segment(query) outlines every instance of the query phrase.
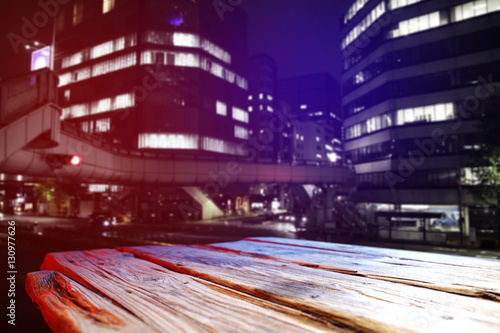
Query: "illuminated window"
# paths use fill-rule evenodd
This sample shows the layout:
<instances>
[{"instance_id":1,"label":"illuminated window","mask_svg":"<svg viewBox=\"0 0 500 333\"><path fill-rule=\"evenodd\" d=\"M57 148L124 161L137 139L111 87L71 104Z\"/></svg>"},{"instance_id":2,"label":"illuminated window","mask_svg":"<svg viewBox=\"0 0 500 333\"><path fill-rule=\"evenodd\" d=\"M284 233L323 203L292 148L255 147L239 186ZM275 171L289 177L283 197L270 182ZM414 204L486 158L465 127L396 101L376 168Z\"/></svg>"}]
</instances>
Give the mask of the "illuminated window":
<instances>
[{"instance_id":1,"label":"illuminated window","mask_svg":"<svg viewBox=\"0 0 500 333\"><path fill-rule=\"evenodd\" d=\"M206 52L219 59L229 64L231 63L231 57L229 53L216 45L207 40L203 40L201 44L201 48Z\"/></svg>"},{"instance_id":2,"label":"illuminated window","mask_svg":"<svg viewBox=\"0 0 500 333\"><path fill-rule=\"evenodd\" d=\"M357 84L363 83L365 81L364 77L364 73L363 72L359 72L359 73L355 75L354 83Z\"/></svg>"},{"instance_id":3,"label":"illuminated window","mask_svg":"<svg viewBox=\"0 0 500 333\"><path fill-rule=\"evenodd\" d=\"M389 4L389 8L392 10L403 7L411 5L423 1L421 0L391 0Z\"/></svg>"},{"instance_id":4,"label":"illuminated window","mask_svg":"<svg viewBox=\"0 0 500 333\"><path fill-rule=\"evenodd\" d=\"M262 100L264 95L265 94L260 93L259 95L259 99Z\"/></svg>"},{"instance_id":5,"label":"illuminated window","mask_svg":"<svg viewBox=\"0 0 500 333\"><path fill-rule=\"evenodd\" d=\"M237 86L241 88L241 89L248 90L248 83L246 79L237 75L236 78L236 82Z\"/></svg>"},{"instance_id":6,"label":"illuminated window","mask_svg":"<svg viewBox=\"0 0 500 333\"><path fill-rule=\"evenodd\" d=\"M451 11L451 21L456 22L487 14L493 12L500 11L500 0L476 0L453 7Z\"/></svg>"},{"instance_id":7,"label":"illuminated window","mask_svg":"<svg viewBox=\"0 0 500 333\"><path fill-rule=\"evenodd\" d=\"M75 119L77 117L87 116L89 113L88 105L84 104L78 104L80 105L75 105L71 107L71 113Z\"/></svg>"},{"instance_id":8,"label":"illuminated window","mask_svg":"<svg viewBox=\"0 0 500 333\"><path fill-rule=\"evenodd\" d=\"M248 100L252 100L253 98L252 94L251 96L250 94L248 97Z\"/></svg>"},{"instance_id":9,"label":"illuminated window","mask_svg":"<svg viewBox=\"0 0 500 333\"><path fill-rule=\"evenodd\" d=\"M92 73L89 68L85 68L69 73L64 73L59 76L60 80L59 85L60 87L71 83L81 81L89 78L98 76L129 67L136 65L136 60L135 53L131 53L120 57L99 63L95 64L92 68Z\"/></svg>"},{"instance_id":10,"label":"illuminated window","mask_svg":"<svg viewBox=\"0 0 500 333\"><path fill-rule=\"evenodd\" d=\"M66 85L70 83L71 83L71 79L72 73L67 73L59 75L59 87L62 86Z\"/></svg>"},{"instance_id":11,"label":"illuminated window","mask_svg":"<svg viewBox=\"0 0 500 333\"><path fill-rule=\"evenodd\" d=\"M393 38L396 38L427 30L438 27L442 25L446 24L446 22L441 22L440 15L438 11L432 13L424 15L407 20L399 22L398 28L390 32L390 36Z\"/></svg>"},{"instance_id":12,"label":"illuminated window","mask_svg":"<svg viewBox=\"0 0 500 333\"><path fill-rule=\"evenodd\" d=\"M72 55L66 57L62 59L62 68L66 68L74 66L80 64L84 61L90 59L95 59L99 57L113 53L124 49L136 45L136 34L132 34L120 37L114 40L107 41L98 45L88 48L86 48Z\"/></svg>"},{"instance_id":13,"label":"illuminated window","mask_svg":"<svg viewBox=\"0 0 500 333\"><path fill-rule=\"evenodd\" d=\"M344 16L344 22L345 24L355 16L359 10L361 10L369 0L355 0L353 4L348 10L346 14Z\"/></svg>"},{"instance_id":14,"label":"illuminated window","mask_svg":"<svg viewBox=\"0 0 500 333\"><path fill-rule=\"evenodd\" d=\"M217 139L208 137L204 137L202 141L203 149L202 147L203 150L215 152L229 154L236 154L236 150L234 146L230 143L220 139Z\"/></svg>"},{"instance_id":15,"label":"illuminated window","mask_svg":"<svg viewBox=\"0 0 500 333\"><path fill-rule=\"evenodd\" d=\"M136 65L136 60L135 53L132 53L122 56L106 61L99 63L93 66L92 71L92 77L94 77L102 75L122 69L130 67Z\"/></svg>"},{"instance_id":16,"label":"illuminated window","mask_svg":"<svg viewBox=\"0 0 500 333\"><path fill-rule=\"evenodd\" d=\"M248 109L249 112L252 112L253 111L253 107L251 106L249 106Z\"/></svg>"},{"instance_id":17,"label":"illuminated window","mask_svg":"<svg viewBox=\"0 0 500 333\"><path fill-rule=\"evenodd\" d=\"M270 95L267 95L267 99L270 101L274 100L272 99L274 98Z\"/></svg>"},{"instance_id":18,"label":"illuminated window","mask_svg":"<svg viewBox=\"0 0 500 333\"><path fill-rule=\"evenodd\" d=\"M93 102L92 105L91 110L91 114L94 114L106 112L111 110L111 98L106 98L98 101Z\"/></svg>"},{"instance_id":19,"label":"illuminated window","mask_svg":"<svg viewBox=\"0 0 500 333\"><path fill-rule=\"evenodd\" d=\"M79 0L81 1L76 2L73 7L73 26L75 26L81 23L83 18L83 1Z\"/></svg>"},{"instance_id":20,"label":"illuminated window","mask_svg":"<svg viewBox=\"0 0 500 333\"><path fill-rule=\"evenodd\" d=\"M115 0L103 0L103 2L102 13L104 14L114 9L115 4Z\"/></svg>"},{"instance_id":21,"label":"illuminated window","mask_svg":"<svg viewBox=\"0 0 500 333\"><path fill-rule=\"evenodd\" d=\"M63 59L62 62L62 68L66 68L72 66L78 65L78 64L82 63L83 57L83 53L81 52L79 52Z\"/></svg>"},{"instance_id":22,"label":"illuminated window","mask_svg":"<svg viewBox=\"0 0 500 333\"><path fill-rule=\"evenodd\" d=\"M307 109L307 105L303 104L304 105L300 105L300 109L303 109L301 110Z\"/></svg>"},{"instance_id":23,"label":"illuminated window","mask_svg":"<svg viewBox=\"0 0 500 333\"><path fill-rule=\"evenodd\" d=\"M396 116L396 125L403 125L408 123L421 122L435 122L455 119L454 104L452 103L429 105L428 106L411 108L403 109L398 110Z\"/></svg>"},{"instance_id":24,"label":"illuminated window","mask_svg":"<svg viewBox=\"0 0 500 333\"><path fill-rule=\"evenodd\" d=\"M344 49L355 40L377 20L381 16L386 12L385 1L381 1L367 16L350 31L342 41L341 48Z\"/></svg>"},{"instance_id":25,"label":"illuminated window","mask_svg":"<svg viewBox=\"0 0 500 333\"><path fill-rule=\"evenodd\" d=\"M129 93L125 94L119 95L114 98L113 106L113 110L117 110L119 109L133 107L135 104L135 94L133 93Z\"/></svg>"},{"instance_id":26,"label":"illuminated window","mask_svg":"<svg viewBox=\"0 0 500 333\"><path fill-rule=\"evenodd\" d=\"M110 118L106 118L104 119L100 119L96 120L95 125L95 132L98 133L102 132L106 132L110 130Z\"/></svg>"},{"instance_id":27,"label":"illuminated window","mask_svg":"<svg viewBox=\"0 0 500 333\"><path fill-rule=\"evenodd\" d=\"M95 114L132 107L135 105L135 95L132 93L128 93L126 94L118 95L114 97L106 98L95 101L88 104L80 104L71 106L63 109L62 119L75 118L86 116L90 114Z\"/></svg>"},{"instance_id":28,"label":"illuminated window","mask_svg":"<svg viewBox=\"0 0 500 333\"><path fill-rule=\"evenodd\" d=\"M232 115L233 119L246 123L250 122L249 121L249 117L247 112L239 108L235 107L233 107L232 110Z\"/></svg>"},{"instance_id":29,"label":"illuminated window","mask_svg":"<svg viewBox=\"0 0 500 333\"><path fill-rule=\"evenodd\" d=\"M198 135L176 134L154 134L146 133L144 134L140 134L138 140L138 148L141 149L147 148L158 149L198 149Z\"/></svg>"},{"instance_id":30,"label":"illuminated window","mask_svg":"<svg viewBox=\"0 0 500 333\"><path fill-rule=\"evenodd\" d=\"M192 47L200 47L199 36L195 34L176 32L173 35L173 46Z\"/></svg>"},{"instance_id":31,"label":"illuminated window","mask_svg":"<svg viewBox=\"0 0 500 333\"><path fill-rule=\"evenodd\" d=\"M189 53L177 53L175 57L175 66L192 67L199 67L199 58L197 54Z\"/></svg>"},{"instance_id":32,"label":"illuminated window","mask_svg":"<svg viewBox=\"0 0 500 333\"><path fill-rule=\"evenodd\" d=\"M224 103L220 101L216 101L216 113L220 115L225 116L227 115L227 105Z\"/></svg>"},{"instance_id":33,"label":"illuminated window","mask_svg":"<svg viewBox=\"0 0 500 333\"><path fill-rule=\"evenodd\" d=\"M274 110L272 106L267 106L267 111L272 113L273 111L274 113Z\"/></svg>"},{"instance_id":34,"label":"illuminated window","mask_svg":"<svg viewBox=\"0 0 500 333\"><path fill-rule=\"evenodd\" d=\"M210 73L220 78L223 78L223 69L224 69L221 65L216 63L212 63L211 69Z\"/></svg>"},{"instance_id":35,"label":"illuminated window","mask_svg":"<svg viewBox=\"0 0 500 333\"><path fill-rule=\"evenodd\" d=\"M103 43L92 48L90 54L91 59L93 59L112 53L114 49L114 45L113 41L108 41L104 43Z\"/></svg>"},{"instance_id":36,"label":"illuminated window","mask_svg":"<svg viewBox=\"0 0 500 333\"><path fill-rule=\"evenodd\" d=\"M248 131L246 128L239 126L235 126L234 129L234 135L237 139L238 138L246 140L248 139Z\"/></svg>"}]
</instances>

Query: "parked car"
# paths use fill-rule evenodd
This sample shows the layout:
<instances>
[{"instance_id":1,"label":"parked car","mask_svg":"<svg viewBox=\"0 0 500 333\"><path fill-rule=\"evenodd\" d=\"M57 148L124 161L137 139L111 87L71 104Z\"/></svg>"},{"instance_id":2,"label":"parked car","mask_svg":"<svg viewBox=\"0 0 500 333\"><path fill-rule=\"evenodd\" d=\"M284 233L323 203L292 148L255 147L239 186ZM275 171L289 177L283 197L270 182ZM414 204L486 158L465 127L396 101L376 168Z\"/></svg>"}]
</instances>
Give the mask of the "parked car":
<instances>
[{"instance_id":1,"label":"parked car","mask_svg":"<svg viewBox=\"0 0 500 333\"><path fill-rule=\"evenodd\" d=\"M89 219L89 225L93 227L101 229L102 228L110 228L117 224L117 219L111 213L105 212L94 212L90 214Z\"/></svg>"}]
</instances>

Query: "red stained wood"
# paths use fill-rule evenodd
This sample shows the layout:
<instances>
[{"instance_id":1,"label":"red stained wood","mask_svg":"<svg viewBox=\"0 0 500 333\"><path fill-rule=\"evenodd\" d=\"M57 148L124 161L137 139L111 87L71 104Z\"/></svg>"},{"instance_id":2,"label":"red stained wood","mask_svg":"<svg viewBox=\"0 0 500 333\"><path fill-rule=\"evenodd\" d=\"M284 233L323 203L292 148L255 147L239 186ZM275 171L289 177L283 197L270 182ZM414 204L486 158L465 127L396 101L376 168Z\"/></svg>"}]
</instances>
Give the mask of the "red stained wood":
<instances>
[{"instance_id":1,"label":"red stained wood","mask_svg":"<svg viewBox=\"0 0 500 333\"><path fill-rule=\"evenodd\" d=\"M106 296L154 329L163 332L233 332L237 331L296 332L329 332L334 331L343 332L344 330L331 324L326 321L296 310L253 297L191 276L173 272L151 262L139 259L130 254L109 249L53 253L47 255L41 269L56 270Z\"/></svg>"},{"instance_id":2,"label":"red stained wood","mask_svg":"<svg viewBox=\"0 0 500 333\"><path fill-rule=\"evenodd\" d=\"M26 282L26 290L32 301L36 302L50 328L55 332L150 332L154 330L109 300L91 291L60 273L52 271L42 271L28 274Z\"/></svg>"},{"instance_id":3,"label":"red stained wood","mask_svg":"<svg viewBox=\"0 0 500 333\"><path fill-rule=\"evenodd\" d=\"M137 332L351 332L500 332L499 266L497 261L347 245L275 238L254 238L237 242L187 246L147 246L54 253L47 255L42 266L43 272L29 273L26 288L29 295L38 304L49 326L57 332Z\"/></svg>"}]
</instances>

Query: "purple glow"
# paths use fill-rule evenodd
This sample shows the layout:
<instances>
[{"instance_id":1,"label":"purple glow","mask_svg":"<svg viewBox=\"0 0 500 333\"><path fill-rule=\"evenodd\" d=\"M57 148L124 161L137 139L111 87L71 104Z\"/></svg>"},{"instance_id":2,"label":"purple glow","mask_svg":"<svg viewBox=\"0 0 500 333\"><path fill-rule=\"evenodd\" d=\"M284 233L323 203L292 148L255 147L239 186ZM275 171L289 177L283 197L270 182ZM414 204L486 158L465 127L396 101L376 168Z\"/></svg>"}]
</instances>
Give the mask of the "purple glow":
<instances>
[{"instance_id":1,"label":"purple glow","mask_svg":"<svg viewBox=\"0 0 500 333\"><path fill-rule=\"evenodd\" d=\"M183 24L183 14L181 13L179 14L171 14L167 19L168 23L173 26L177 26L177 27Z\"/></svg>"}]
</instances>

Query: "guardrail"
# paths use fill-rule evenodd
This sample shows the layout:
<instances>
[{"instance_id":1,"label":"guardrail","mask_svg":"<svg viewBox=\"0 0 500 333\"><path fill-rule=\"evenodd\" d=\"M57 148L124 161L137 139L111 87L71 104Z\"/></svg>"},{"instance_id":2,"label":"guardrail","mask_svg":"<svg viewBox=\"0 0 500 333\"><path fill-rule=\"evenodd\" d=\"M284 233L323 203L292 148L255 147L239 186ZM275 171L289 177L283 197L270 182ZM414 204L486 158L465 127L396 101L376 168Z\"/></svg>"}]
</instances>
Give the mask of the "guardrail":
<instances>
[{"instance_id":1,"label":"guardrail","mask_svg":"<svg viewBox=\"0 0 500 333\"><path fill-rule=\"evenodd\" d=\"M23 115L27 114L35 108L39 107L45 104L52 103L57 104L57 91L58 79L55 73L48 69L44 69L4 80L0 82L0 124L4 125Z\"/></svg>"}]
</instances>

